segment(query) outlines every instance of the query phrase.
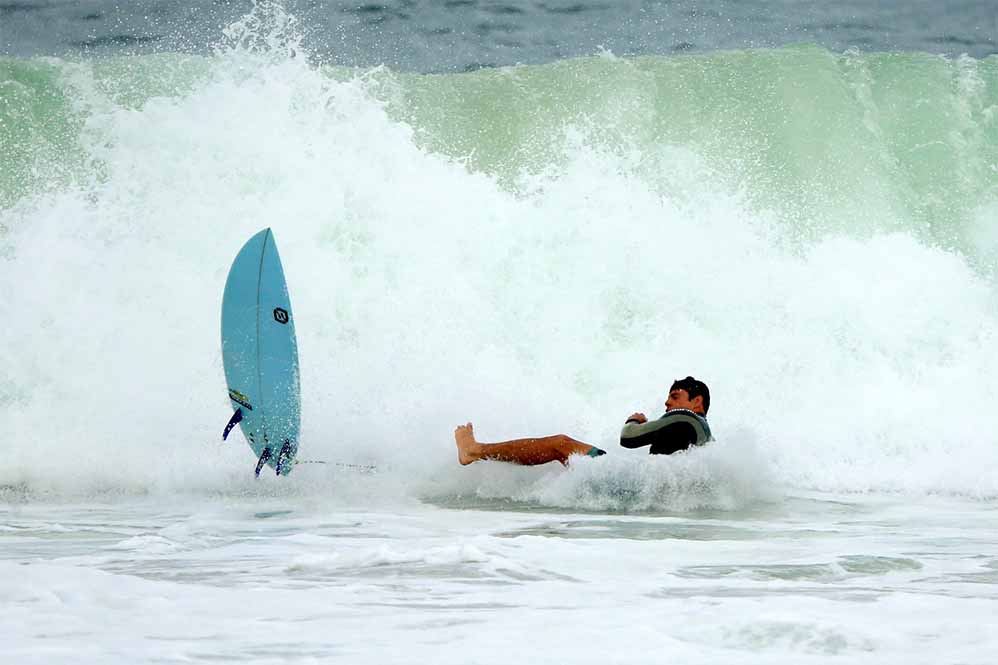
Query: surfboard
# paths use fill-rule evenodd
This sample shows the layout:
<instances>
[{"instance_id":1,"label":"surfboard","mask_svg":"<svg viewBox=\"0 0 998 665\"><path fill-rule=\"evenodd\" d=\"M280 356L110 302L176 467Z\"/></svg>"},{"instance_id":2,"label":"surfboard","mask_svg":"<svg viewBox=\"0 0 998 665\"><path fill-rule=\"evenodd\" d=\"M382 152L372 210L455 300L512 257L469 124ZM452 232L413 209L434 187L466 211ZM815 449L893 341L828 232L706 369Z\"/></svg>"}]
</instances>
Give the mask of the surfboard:
<instances>
[{"instance_id":1,"label":"surfboard","mask_svg":"<svg viewBox=\"0 0 998 665\"><path fill-rule=\"evenodd\" d=\"M268 464L281 476L290 473L297 455L300 426L300 393L299 364L294 322L284 273L272 231L268 227L251 237L236 255L228 274L222 300L221 327L222 357L229 399L234 412L223 433L224 440L237 423L257 458L256 475Z\"/></svg>"}]
</instances>

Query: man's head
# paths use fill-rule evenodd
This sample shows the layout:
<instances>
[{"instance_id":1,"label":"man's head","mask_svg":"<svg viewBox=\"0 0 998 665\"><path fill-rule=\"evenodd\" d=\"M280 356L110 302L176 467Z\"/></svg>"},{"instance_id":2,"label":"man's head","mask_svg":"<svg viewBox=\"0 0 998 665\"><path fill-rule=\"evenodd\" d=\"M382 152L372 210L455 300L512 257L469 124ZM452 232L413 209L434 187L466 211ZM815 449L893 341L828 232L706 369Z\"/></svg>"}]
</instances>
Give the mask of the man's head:
<instances>
[{"instance_id":1,"label":"man's head","mask_svg":"<svg viewBox=\"0 0 998 665\"><path fill-rule=\"evenodd\" d=\"M685 377L687 378L675 380L670 389L669 395L665 403L667 411L675 409L687 409L706 416L710 403L710 397L709 390L705 383L690 376Z\"/></svg>"}]
</instances>

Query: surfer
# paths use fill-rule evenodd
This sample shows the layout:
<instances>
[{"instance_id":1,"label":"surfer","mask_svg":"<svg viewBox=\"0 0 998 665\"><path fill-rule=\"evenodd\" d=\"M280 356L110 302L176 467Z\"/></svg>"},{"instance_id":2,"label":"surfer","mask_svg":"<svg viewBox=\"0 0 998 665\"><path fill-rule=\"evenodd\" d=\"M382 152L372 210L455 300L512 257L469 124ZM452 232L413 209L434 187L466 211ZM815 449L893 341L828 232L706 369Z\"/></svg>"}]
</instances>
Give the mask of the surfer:
<instances>
[{"instance_id":1,"label":"surfer","mask_svg":"<svg viewBox=\"0 0 998 665\"><path fill-rule=\"evenodd\" d=\"M621 445L628 448L650 446L650 454L668 454L711 440L710 431L705 417L710 405L710 395L706 384L690 376L674 381L665 402L666 412L660 419L649 422L643 413L634 413L626 421L621 433ZM472 422L454 429L460 464L465 465L482 460L502 461L522 465L537 465L556 461L566 466L571 455L601 456L606 451L563 434L536 438L525 438L496 443L481 443L475 439Z\"/></svg>"}]
</instances>

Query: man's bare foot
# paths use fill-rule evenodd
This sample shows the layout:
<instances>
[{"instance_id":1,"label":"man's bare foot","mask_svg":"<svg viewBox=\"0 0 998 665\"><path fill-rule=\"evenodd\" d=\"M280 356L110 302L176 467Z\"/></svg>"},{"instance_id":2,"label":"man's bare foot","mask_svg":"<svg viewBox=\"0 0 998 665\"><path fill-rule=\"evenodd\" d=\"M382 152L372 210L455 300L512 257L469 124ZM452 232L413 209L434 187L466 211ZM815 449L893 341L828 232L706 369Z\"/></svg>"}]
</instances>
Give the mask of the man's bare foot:
<instances>
[{"instance_id":1,"label":"man's bare foot","mask_svg":"<svg viewBox=\"0 0 998 665\"><path fill-rule=\"evenodd\" d=\"M454 431L460 464L467 465L479 459L478 452L479 444L475 441L472 423L469 422L465 425L457 427Z\"/></svg>"}]
</instances>

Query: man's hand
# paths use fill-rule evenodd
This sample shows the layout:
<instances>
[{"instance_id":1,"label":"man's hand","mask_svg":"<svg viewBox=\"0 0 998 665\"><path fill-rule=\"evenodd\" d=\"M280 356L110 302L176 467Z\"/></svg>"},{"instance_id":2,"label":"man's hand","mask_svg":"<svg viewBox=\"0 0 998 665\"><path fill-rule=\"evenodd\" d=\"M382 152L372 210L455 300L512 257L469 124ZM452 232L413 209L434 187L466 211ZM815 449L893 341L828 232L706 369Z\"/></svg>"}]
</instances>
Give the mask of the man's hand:
<instances>
[{"instance_id":1,"label":"man's hand","mask_svg":"<svg viewBox=\"0 0 998 665\"><path fill-rule=\"evenodd\" d=\"M633 413L627 420L628 422L635 421L639 423L643 423L647 422L647 419L643 413Z\"/></svg>"}]
</instances>

